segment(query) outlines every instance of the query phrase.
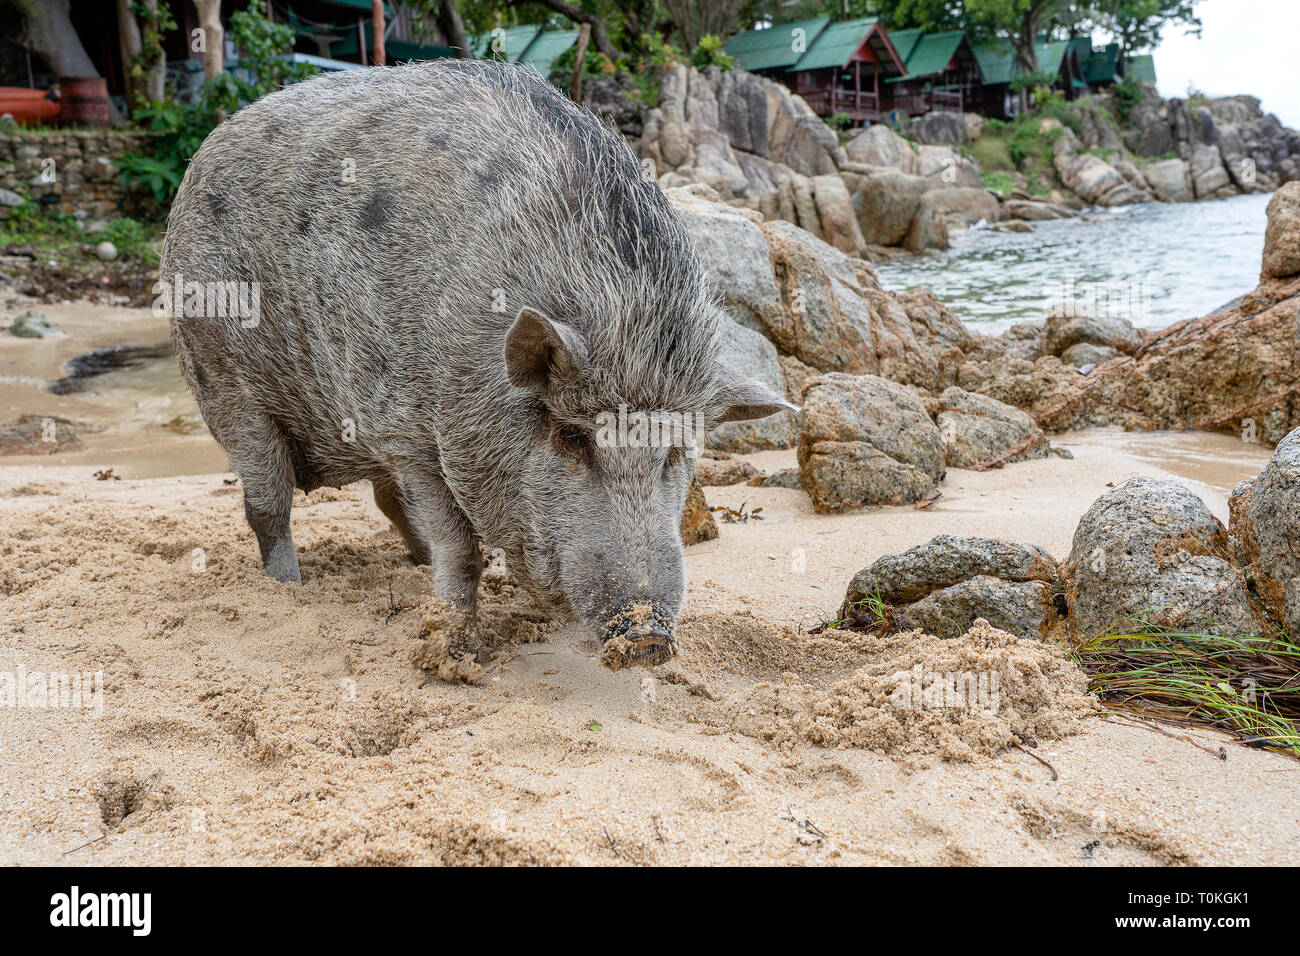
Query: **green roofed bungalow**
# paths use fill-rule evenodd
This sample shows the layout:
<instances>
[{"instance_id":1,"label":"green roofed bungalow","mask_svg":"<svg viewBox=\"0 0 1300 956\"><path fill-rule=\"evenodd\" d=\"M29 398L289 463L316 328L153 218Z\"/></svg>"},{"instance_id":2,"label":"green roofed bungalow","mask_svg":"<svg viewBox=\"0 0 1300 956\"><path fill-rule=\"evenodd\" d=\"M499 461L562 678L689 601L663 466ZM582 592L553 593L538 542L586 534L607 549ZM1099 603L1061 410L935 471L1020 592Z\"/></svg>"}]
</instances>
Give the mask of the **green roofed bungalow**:
<instances>
[{"instance_id":1,"label":"green roofed bungalow","mask_svg":"<svg viewBox=\"0 0 1300 956\"><path fill-rule=\"evenodd\" d=\"M864 18L831 24L824 28L790 70L781 77L822 118L845 114L855 124L879 120L883 113L881 84L892 77L902 76L906 69L878 18Z\"/></svg>"},{"instance_id":2,"label":"green roofed bungalow","mask_svg":"<svg viewBox=\"0 0 1300 956\"><path fill-rule=\"evenodd\" d=\"M738 68L755 73L787 70L795 65L830 22L830 17L817 17L741 32L730 38L723 46L723 50L734 58Z\"/></svg>"},{"instance_id":3,"label":"green roofed bungalow","mask_svg":"<svg viewBox=\"0 0 1300 956\"><path fill-rule=\"evenodd\" d=\"M1124 67L1125 77L1131 77L1140 83L1150 86L1155 86L1157 81L1153 55L1147 54L1128 58Z\"/></svg>"},{"instance_id":4,"label":"green roofed bungalow","mask_svg":"<svg viewBox=\"0 0 1300 956\"><path fill-rule=\"evenodd\" d=\"M1010 84L1022 71L1010 41L1004 38L974 44L972 48L983 77L980 102L975 110L987 116L1002 118L1012 117L1019 112L1019 95L1010 89ZM1084 91L1086 84L1075 85L1082 77L1077 40L1066 41L1040 41L1034 45L1040 71L1054 75L1053 85L1060 87L1068 99Z\"/></svg>"},{"instance_id":5,"label":"green roofed bungalow","mask_svg":"<svg viewBox=\"0 0 1300 956\"><path fill-rule=\"evenodd\" d=\"M495 30L469 38L474 57L478 59L496 59L515 64L543 30L539 25L527 25Z\"/></svg>"},{"instance_id":6,"label":"green roofed bungalow","mask_svg":"<svg viewBox=\"0 0 1300 956\"><path fill-rule=\"evenodd\" d=\"M517 62L523 65L532 66L545 77L549 77L556 59L574 46L579 35L579 30L566 30L564 31L546 31L539 34L520 56Z\"/></svg>"},{"instance_id":7,"label":"green roofed bungalow","mask_svg":"<svg viewBox=\"0 0 1300 956\"><path fill-rule=\"evenodd\" d=\"M979 63L964 31L953 31L931 34L921 34L917 31L895 31L889 35L897 50L902 46L908 50L905 56L906 74L886 81L892 109L915 116L934 110L962 112L968 103L978 102L983 81ZM914 38L908 35L914 32L920 34Z\"/></svg>"}]
</instances>

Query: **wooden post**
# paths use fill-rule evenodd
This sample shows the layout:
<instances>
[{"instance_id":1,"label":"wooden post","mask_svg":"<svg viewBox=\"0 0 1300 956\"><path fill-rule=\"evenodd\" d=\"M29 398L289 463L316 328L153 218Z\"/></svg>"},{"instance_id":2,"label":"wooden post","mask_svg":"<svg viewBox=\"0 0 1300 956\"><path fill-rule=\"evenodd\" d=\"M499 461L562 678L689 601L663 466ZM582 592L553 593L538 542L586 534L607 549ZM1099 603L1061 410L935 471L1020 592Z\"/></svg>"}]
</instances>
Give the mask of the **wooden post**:
<instances>
[{"instance_id":1,"label":"wooden post","mask_svg":"<svg viewBox=\"0 0 1300 956\"><path fill-rule=\"evenodd\" d=\"M381 67L386 65L385 30L385 20L383 0L372 0L373 64Z\"/></svg>"},{"instance_id":2,"label":"wooden post","mask_svg":"<svg viewBox=\"0 0 1300 956\"><path fill-rule=\"evenodd\" d=\"M576 43L575 60L571 89L571 98L576 102L581 102L581 82L583 65L591 31L591 24L583 23L580 27L578 38Z\"/></svg>"},{"instance_id":3,"label":"wooden post","mask_svg":"<svg viewBox=\"0 0 1300 956\"><path fill-rule=\"evenodd\" d=\"M358 40L359 52L362 66L369 66L368 51L364 36L364 22L363 18L359 17L357 22Z\"/></svg>"}]
</instances>

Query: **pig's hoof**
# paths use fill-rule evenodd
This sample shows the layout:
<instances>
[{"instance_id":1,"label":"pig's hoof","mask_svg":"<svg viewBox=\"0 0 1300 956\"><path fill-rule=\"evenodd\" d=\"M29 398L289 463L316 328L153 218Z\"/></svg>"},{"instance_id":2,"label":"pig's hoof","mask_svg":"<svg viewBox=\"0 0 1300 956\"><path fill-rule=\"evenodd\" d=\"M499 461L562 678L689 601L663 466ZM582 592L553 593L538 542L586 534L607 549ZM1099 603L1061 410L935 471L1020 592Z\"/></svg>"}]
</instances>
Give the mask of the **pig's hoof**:
<instances>
[{"instance_id":1,"label":"pig's hoof","mask_svg":"<svg viewBox=\"0 0 1300 956\"><path fill-rule=\"evenodd\" d=\"M676 639L666 630L656 627L630 631L623 635L616 635L606 639L600 660L602 665L612 670L636 666L652 667L665 663L677 653Z\"/></svg>"}]
</instances>

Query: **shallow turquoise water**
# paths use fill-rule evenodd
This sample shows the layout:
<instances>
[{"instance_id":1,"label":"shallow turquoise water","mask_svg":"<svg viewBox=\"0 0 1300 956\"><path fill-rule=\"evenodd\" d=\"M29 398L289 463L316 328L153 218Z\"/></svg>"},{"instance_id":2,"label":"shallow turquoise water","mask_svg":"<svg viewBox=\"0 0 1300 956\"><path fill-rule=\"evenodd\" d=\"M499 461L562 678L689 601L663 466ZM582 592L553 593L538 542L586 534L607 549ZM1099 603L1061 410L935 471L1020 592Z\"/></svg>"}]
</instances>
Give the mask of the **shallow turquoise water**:
<instances>
[{"instance_id":1,"label":"shallow turquoise water","mask_svg":"<svg viewBox=\"0 0 1300 956\"><path fill-rule=\"evenodd\" d=\"M980 227L955 233L950 251L913 257L877 266L882 283L891 290L929 288L974 330L996 333L1017 322L1041 321L1051 300L1068 296L1078 304L1093 299L1141 327L1160 328L1180 319L1203 315L1254 288L1258 280L1269 194L1260 194L1184 204L1150 203L1112 209L1091 209L1078 218L1037 223L1034 233L996 233Z\"/></svg>"}]
</instances>

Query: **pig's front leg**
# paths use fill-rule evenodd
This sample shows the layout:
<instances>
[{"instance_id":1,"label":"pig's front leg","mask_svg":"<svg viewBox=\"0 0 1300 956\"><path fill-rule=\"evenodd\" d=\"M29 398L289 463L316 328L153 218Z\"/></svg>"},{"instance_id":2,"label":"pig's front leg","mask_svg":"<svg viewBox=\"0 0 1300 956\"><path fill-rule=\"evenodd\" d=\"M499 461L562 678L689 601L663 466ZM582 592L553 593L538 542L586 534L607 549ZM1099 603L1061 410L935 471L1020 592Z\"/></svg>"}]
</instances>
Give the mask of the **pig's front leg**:
<instances>
[{"instance_id":1,"label":"pig's front leg","mask_svg":"<svg viewBox=\"0 0 1300 956\"><path fill-rule=\"evenodd\" d=\"M476 613L477 590L483 566L483 559L480 543L469 522L439 474L422 471L397 477L406 506L405 514L413 533L428 542L435 595L453 604L466 614L466 627L472 627Z\"/></svg>"}]
</instances>

